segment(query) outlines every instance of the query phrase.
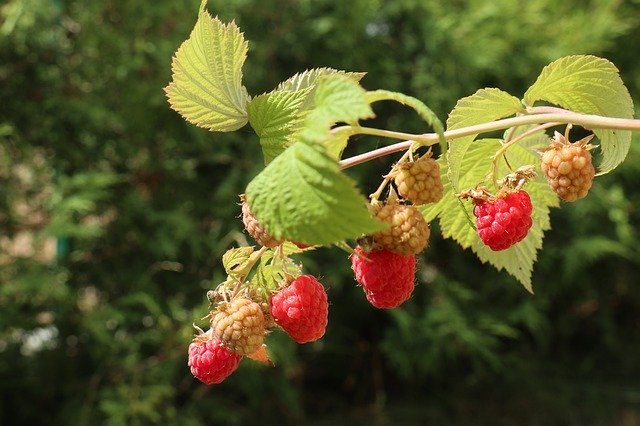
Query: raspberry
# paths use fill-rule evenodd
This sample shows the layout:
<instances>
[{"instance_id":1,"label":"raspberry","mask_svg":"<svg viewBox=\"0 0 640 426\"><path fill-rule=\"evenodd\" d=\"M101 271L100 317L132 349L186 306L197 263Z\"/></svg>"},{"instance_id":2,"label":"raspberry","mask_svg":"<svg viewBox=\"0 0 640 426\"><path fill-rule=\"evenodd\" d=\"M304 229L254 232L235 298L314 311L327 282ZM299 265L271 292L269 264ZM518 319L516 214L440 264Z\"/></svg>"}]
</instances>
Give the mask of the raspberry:
<instances>
[{"instance_id":1,"label":"raspberry","mask_svg":"<svg viewBox=\"0 0 640 426\"><path fill-rule=\"evenodd\" d=\"M484 243L494 251L505 250L525 238L532 224L531 214L532 208L530 197L526 191L520 190L509 193L503 197L477 201L473 211L476 218L476 225L479 236Z\"/></svg>"},{"instance_id":2,"label":"raspberry","mask_svg":"<svg viewBox=\"0 0 640 426\"><path fill-rule=\"evenodd\" d=\"M541 167L551 188L562 199L569 202L585 197L592 185L595 171L589 150L593 147L587 144L593 135L571 144L566 137L556 132L554 138L546 151L542 156Z\"/></svg>"},{"instance_id":3,"label":"raspberry","mask_svg":"<svg viewBox=\"0 0 640 426\"><path fill-rule=\"evenodd\" d=\"M377 212L376 217L384 222L391 224L391 227L372 235L376 248L387 250L399 255L407 256L416 254L420 252L427 246L430 233L429 227L423 216L414 205L389 204L382 207Z\"/></svg>"},{"instance_id":4,"label":"raspberry","mask_svg":"<svg viewBox=\"0 0 640 426\"><path fill-rule=\"evenodd\" d=\"M387 250L383 250L366 253L360 246L356 246L355 253L351 255L352 268L355 274L356 281L361 284L367 299L376 308L394 308L408 300L414 290L415 270L416 261L415 256L403 256L395 254Z\"/></svg>"},{"instance_id":5,"label":"raspberry","mask_svg":"<svg viewBox=\"0 0 640 426\"><path fill-rule=\"evenodd\" d=\"M280 245L282 241L275 238L267 232L267 231L259 222L253 213L252 213L243 193L240 197L242 204L242 220L248 233L262 246L270 248Z\"/></svg>"},{"instance_id":6,"label":"raspberry","mask_svg":"<svg viewBox=\"0 0 640 426\"><path fill-rule=\"evenodd\" d=\"M317 340L324 335L328 319L328 304L326 291L320 282L311 275L303 275L297 278L286 287L271 297L271 313L276 323L282 327L286 333L298 343L305 343Z\"/></svg>"},{"instance_id":7,"label":"raspberry","mask_svg":"<svg viewBox=\"0 0 640 426\"><path fill-rule=\"evenodd\" d=\"M265 318L263 313L259 304L249 299L242 298L227 302L220 303L211 322L215 335L227 348L240 355L247 355L256 351L263 343L265 331Z\"/></svg>"},{"instance_id":8,"label":"raspberry","mask_svg":"<svg viewBox=\"0 0 640 426\"><path fill-rule=\"evenodd\" d=\"M429 156L423 156L412 162L406 162L399 165L394 173L394 181L401 197L417 205L436 202L442 198L443 194L443 187L440 176L440 169L438 163Z\"/></svg>"},{"instance_id":9,"label":"raspberry","mask_svg":"<svg viewBox=\"0 0 640 426\"><path fill-rule=\"evenodd\" d=\"M193 375L204 383L208 385L221 383L222 381L236 370L242 358L240 355L230 351L215 337L211 328L208 332L196 336L188 349L188 365Z\"/></svg>"}]
</instances>

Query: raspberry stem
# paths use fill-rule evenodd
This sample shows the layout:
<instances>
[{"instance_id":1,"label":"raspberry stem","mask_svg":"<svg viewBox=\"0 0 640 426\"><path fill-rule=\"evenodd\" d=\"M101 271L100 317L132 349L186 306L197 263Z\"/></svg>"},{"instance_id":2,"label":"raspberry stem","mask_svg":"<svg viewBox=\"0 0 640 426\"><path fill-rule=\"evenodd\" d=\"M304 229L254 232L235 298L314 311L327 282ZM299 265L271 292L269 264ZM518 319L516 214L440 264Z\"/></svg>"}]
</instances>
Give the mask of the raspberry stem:
<instances>
[{"instance_id":1,"label":"raspberry stem","mask_svg":"<svg viewBox=\"0 0 640 426\"><path fill-rule=\"evenodd\" d=\"M640 131L640 119L626 119L579 113L554 107L527 107L527 114L515 117L496 120L489 122L446 131L444 133L447 140L453 140L459 138L500 130L522 125L555 123L556 124L574 124L590 129L611 129ZM415 142L423 146L432 146L439 142L439 137L438 133L411 134L358 126L340 126L333 129L333 132L343 131L347 128L352 129L354 134L361 134L379 136L395 139L406 139L406 140L342 160L339 164L343 170L368 161L410 148Z\"/></svg>"},{"instance_id":2,"label":"raspberry stem","mask_svg":"<svg viewBox=\"0 0 640 426\"><path fill-rule=\"evenodd\" d=\"M554 127L560 123L550 122L535 127L526 131L515 137L512 136L515 129L508 135L500 149L497 150L492 159L491 174L493 183L495 188L498 189L498 181L497 174L498 162L504 155L509 147L526 138L534 134L546 130L547 128Z\"/></svg>"}]
</instances>

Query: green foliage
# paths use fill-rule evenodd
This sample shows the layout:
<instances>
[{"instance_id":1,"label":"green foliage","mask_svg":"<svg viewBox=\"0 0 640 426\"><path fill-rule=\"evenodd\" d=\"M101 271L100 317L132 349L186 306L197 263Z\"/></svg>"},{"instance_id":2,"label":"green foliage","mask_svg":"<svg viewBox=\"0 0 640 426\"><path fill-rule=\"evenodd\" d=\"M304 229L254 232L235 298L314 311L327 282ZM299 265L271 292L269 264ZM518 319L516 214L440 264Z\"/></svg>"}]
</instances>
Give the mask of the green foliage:
<instances>
[{"instance_id":1,"label":"green foliage","mask_svg":"<svg viewBox=\"0 0 640 426\"><path fill-rule=\"evenodd\" d=\"M527 296L508 274L500 274L449 240L439 239L435 221L429 250L420 258L419 283L411 303L392 314L372 310L353 281L346 252L334 249L301 254L306 272L317 274L330 290L330 327L321 343L299 346L279 331L269 336L269 347L277 368L256 367L246 360L228 381L212 389L200 385L187 373L185 348L194 334L190 324L207 312L206 292L227 276L220 259L229 247L247 244L234 199L263 167L259 145L248 132L216 134L188 125L168 107L162 89L171 79L170 58L193 28L195 6L173 1L68 1L10 0L0 4L0 288L0 424L248 424L258 417L264 424L383 424L496 424L612 424L637 417L638 365L637 313L640 308L637 249L639 141L635 136L624 166L597 180L590 195L578 204L552 210L553 229L547 232L533 281L537 296ZM403 92L427 101L439 118L451 110L457 99L487 85L522 94L544 65L564 55L587 53L609 58L618 66L635 102L640 97L637 55L640 37L636 2L535 0L523 3L510 0L456 2L400 0L313 1L245 0L211 3L209 8L225 22L236 20L250 42L243 83L251 94L270 92L284 77L321 66L368 71L363 86ZM425 123L387 103L376 105L375 127L423 132ZM348 175L374 190L391 160L349 169ZM348 156L383 144L383 139L359 137L344 150ZM53 238L46 229L54 215L60 227L83 237ZM12 251L27 234L36 242L34 251ZM59 210L69 196L80 209Z\"/></svg>"},{"instance_id":2,"label":"green foliage","mask_svg":"<svg viewBox=\"0 0 640 426\"><path fill-rule=\"evenodd\" d=\"M633 102L628 91L620 77L618 69L610 62L604 59L592 56L582 55L562 58L545 67L536 81L525 93L524 101L531 106L538 100L544 100L571 110L578 112L625 118L633 118L634 111ZM599 174L605 174L617 167L626 158L631 142L631 131L594 129L594 133L598 136L603 156Z\"/></svg>"},{"instance_id":3,"label":"green foliage","mask_svg":"<svg viewBox=\"0 0 640 426\"><path fill-rule=\"evenodd\" d=\"M249 123L259 137L265 160L267 164L284 151L289 143L292 136L300 123L300 110L310 90L304 89L296 91L276 91L257 96L250 102L248 109Z\"/></svg>"},{"instance_id":4,"label":"green foliage","mask_svg":"<svg viewBox=\"0 0 640 426\"><path fill-rule=\"evenodd\" d=\"M272 162L247 186L246 195L252 211L275 238L286 237L293 241L322 245L329 244L348 238L352 238L382 229L383 225L373 219L366 206L366 201L358 192L353 181L341 173L336 162L324 150L321 146L298 142L289 148Z\"/></svg>"},{"instance_id":5,"label":"green foliage","mask_svg":"<svg viewBox=\"0 0 640 426\"><path fill-rule=\"evenodd\" d=\"M218 18L214 18L204 9L208 0L202 0L198 20L188 40L184 42L173 58L172 64L173 80L165 90L171 106L190 122L204 128L214 131L232 131L243 127L247 122L246 105L250 98L242 82L242 66L246 58L248 45L237 26L233 23L225 25Z\"/></svg>"}]
</instances>

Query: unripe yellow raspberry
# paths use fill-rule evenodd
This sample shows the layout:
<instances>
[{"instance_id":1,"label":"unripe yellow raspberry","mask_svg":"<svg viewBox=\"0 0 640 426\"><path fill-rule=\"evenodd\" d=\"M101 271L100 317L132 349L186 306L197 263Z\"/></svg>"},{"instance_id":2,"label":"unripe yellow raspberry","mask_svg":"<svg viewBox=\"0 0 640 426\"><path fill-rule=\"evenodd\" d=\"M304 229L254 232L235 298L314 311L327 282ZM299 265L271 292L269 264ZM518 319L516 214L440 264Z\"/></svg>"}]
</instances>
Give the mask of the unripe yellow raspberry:
<instances>
[{"instance_id":1,"label":"unripe yellow raspberry","mask_svg":"<svg viewBox=\"0 0 640 426\"><path fill-rule=\"evenodd\" d=\"M229 350L241 355L248 355L258 350L263 343L265 332L265 317L259 304L249 299L243 298L239 298L227 303L225 302L219 304L216 311L214 311L211 322L214 334Z\"/></svg>"},{"instance_id":2,"label":"unripe yellow raspberry","mask_svg":"<svg viewBox=\"0 0 640 426\"><path fill-rule=\"evenodd\" d=\"M375 248L388 250L394 253L405 256L417 254L426 248L430 233L429 227L423 216L414 205L389 204L381 207L376 213L376 217L382 221L391 224L391 227L372 235L374 242Z\"/></svg>"},{"instance_id":3,"label":"unripe yellow raspberry","mask_svg":"<svg viewBox=\"0 0 640 426\"><path fill-rule=\"evenodd\" d=\"M542 156L541 167L551 188L561 199L571 202L586 196L592 185L595 171L589 149L593 148L588 143L594 135L592 135L572 144L564 136L556 132L550 145Z\"/></svg>"},{"instance_id":4,"label":"unripe yellow raspberry","mask_svg":"<svg viewBox=\"0 0 640 426\"><path fill-rule=\"evenodd\" d=\"M418 205L436 202L442 198L443 194L443 187L440 175L440 169L438 163L427 154L413 161L400 164L393 173L394 179L399 195L406 200Z\"/></svg>"}]
</instances>

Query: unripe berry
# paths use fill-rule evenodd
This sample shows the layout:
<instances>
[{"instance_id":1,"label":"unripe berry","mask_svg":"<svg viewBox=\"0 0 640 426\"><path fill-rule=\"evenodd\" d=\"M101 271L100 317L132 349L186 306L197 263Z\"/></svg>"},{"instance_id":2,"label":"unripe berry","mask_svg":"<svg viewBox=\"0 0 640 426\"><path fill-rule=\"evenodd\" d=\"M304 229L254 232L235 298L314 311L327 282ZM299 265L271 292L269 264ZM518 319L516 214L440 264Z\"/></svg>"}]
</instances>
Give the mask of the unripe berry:
<instances>
[{"instance_id":1,"label":"unripe berry","mask_svg":"<svg viewBox=\"0 0 640 426\"><path fill-rule=\"evenodd\" d=\"M428 225L420 211L413 205L390 204L380 207L376 214L377 219L392 225L390 227L372 235L376 248L388 250L399 255L405 256L414 255L420 252L426 248L430 234L430 230Z\"/></svg>"},{"instance_id":2,"label":"unripe berry","mask_svg":"<svg viewBox=\"0 0 640 426\"><path fill-rule=\"evenodd\" d=\"M214 314L211 321L215 336L228 348L234 352L241 355L248 355L256 351L263 343L265 331L265 320L264 315L259 304L249 299L239 298L228 303L224 302L219 304L217 310Z\"/></svg>"},{"instance_id":3,"label":"unripe berry","mask_svg":"<svg viewBox=\"0 0 640 426\"><path fill-rule=\"evenodd\" d=\"M438 163L427 155L410 162L399 164L393 174L395 183L398 190L399 195L406 200L418 205L436 202L442 198L443 194L443 187L440 175L440 169Z\"/></svg>"},{"instance_id":4,"label":"unripe berry","mask_svg":"<svg viewBox=\"0 0 640 426\"><path fill-rule=\"evenodd\" d=\"M262 246L271 248L279 245L283 242L275 238L270 234L267 231L259 222L255 216L251 211L244 194L240 196L242 204L242 220L248 233Z\"/></svg>"},{"instance_id":5,"label":"unripe berry","mask_svg":"<svg viewBox=\"0 0 640 426\"><path fill-rule=\"evenodd\" d=\"M587 144L593 135L571 144L564 136L556 132L553 140L542 156L541 167L551 188L561 199L571 202L586 196L592 184L595 173L591 155L589 150L593 147Z\"/></svg>"}]
</instances>

